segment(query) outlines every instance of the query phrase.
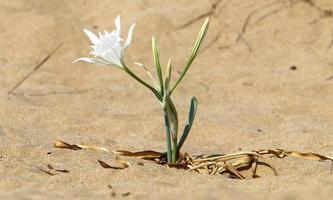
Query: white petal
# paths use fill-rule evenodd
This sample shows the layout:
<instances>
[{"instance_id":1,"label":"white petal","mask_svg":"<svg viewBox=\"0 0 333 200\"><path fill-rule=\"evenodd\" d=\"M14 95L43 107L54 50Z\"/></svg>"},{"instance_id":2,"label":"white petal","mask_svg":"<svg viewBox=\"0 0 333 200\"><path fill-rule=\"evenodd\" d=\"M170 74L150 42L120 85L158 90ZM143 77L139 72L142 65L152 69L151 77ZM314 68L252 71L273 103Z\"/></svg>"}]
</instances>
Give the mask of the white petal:
<instances>
[{"instance_id":1,"label":"white petal","mask_svg":"<svg viewBox=\"0 0 333 200\"><path fill-rule=\"evenodd\" d=\"M93 44L95 44L99 43L100 39L92 32L86 29L83 29L83 30Z\"/></svg>"},{"instance_id":2,"label":"white petal","mask_svg":"<svg viewBox=\"0 0 333 200\"><path fill-rule=\"evenodd\" d=\"M122 66L121 59L117 54L116 50L114 49L109 49L109 50L105 52L102 56L104 59L113 64L121 67Z\"/></svg>"},{"instance_id":3,"label":"white petal","mask_svg":"<svg viewBox=\"0 0 333 200\"><path fill-rule=\"evenodd\" d=\"M115 20L115 29L118 37L121 37L121 28L120 15L118 15Z\"/></svg>"},{"instance_id":4,"label":"white petal","mask_svg":"<svg viewBox=\"0 0 333 200\"><path fill-rule=\"evenodd\" d=\"M73 63L80 61L82 61L90 63L100 64L104 65L108 64L108 63L104 61L99 59L93 58L81 57L83 58L79 58L73 61Z\"/></svg>"},{"instance_id":5,"label":"white petal","mask_svg":"<svg viewBox=\"0 0 333 200\"><path fill-rule=\"evenodd\" d=\"M126 41L124 45L124 49L125 49L130 45L131 41L134 28L136 24L134 24L136 23L132 24L129 30L128 35Z\"/></svg>"},{"instance_id":6,"label":"white petal","mask_svg":"<svg viewBox=\"0 0 333 200\"><path fill-rule=\"evenodd\" d=\"M121 43L118 43L114 45L112 49L113 49L120 61L120 59L121 59L123 55L122 56L123 49L121 45Z\"/></svg>"}]
</instances>

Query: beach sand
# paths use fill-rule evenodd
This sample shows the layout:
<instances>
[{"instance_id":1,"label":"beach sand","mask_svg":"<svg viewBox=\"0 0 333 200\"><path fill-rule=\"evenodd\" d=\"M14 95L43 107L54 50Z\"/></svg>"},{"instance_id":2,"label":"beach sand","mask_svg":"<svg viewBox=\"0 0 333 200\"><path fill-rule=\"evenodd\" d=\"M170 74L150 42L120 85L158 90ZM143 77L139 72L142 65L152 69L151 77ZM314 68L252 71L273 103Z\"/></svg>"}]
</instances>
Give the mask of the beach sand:
<instances>
[{"instance_id":1,"label":"beach sand","mask_svg":"<svg viewBox=\"0 0 333 200\"><path fill-rule=\"evenodd\" d=\"M280 175L276 176L266 167L259 167L260 178L243 180L232 179L227 176L201 174L178 169L172 169L141 159L121 157L131 163L131 167L121 170L103 169L97 160L114 163L116 154L83 150L55 149L53 145L58 139L69 143L100 146L112 150L123 149L133 151L148 150L165 151L165 135L161 107L151 92L144 88L119 69L80 62L72 64L76 58L88 56L90 42L81 29L86 28L95 32L113 29L115 17L120 13L124 38L131 23L136 22L132 43L125 56L126 63L145 80L149 80L142 69L131 64L135 62L145 63L153 72L151 45L151 37L155 36L158 40L163 68L171 56L174 67L172 81L176 80L190 53L199 30L205 18L209 16L211 20L208 34L201 51L182 82L172 95L179 112L181 130L186 120L191 96L197 96L199 103L197 116L183 151L192 154L229 153L262 149L280 148L305 152L314 152L329 156L333 156L333 2L329 0L248 0L195 1L187 0L127 0L123 1L61 0L1 0L0 9L0 199L242 199L330 199L333 195L333 177L330 171L332 162L309 161L297 158L268 158L275 166ZM8 92L61 43L61 47L36 71L8 96ZM68 169L69 173L58 172L52 176L39 169L49 164L58 169Z\"/></svg>"}]
</instances>

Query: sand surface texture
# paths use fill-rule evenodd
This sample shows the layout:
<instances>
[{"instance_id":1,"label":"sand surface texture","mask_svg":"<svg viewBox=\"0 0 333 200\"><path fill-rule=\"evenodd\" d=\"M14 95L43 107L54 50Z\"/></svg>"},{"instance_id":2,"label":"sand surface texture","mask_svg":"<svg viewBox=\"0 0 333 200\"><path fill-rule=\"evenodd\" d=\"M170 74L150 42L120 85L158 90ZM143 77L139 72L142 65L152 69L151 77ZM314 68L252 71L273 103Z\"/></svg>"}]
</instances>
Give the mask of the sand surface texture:
<instances>
[{"instance_id":1,"label":"sand surface texture","mask_svg":"<svg viewBox=\"0 0 333 200\"><path fill-rule=\"evenodd\" d=\"M329 0L223 0L217 1L167 0L127 0L123 1L63 0L0 0L0 199L107 199L112 198L127 199L292 199L328 199L333 197L333 177L330 173L331 163L310 161L294 158L269 158L279 172L279 176L275 176L268 168L260 167L258 172L261 178L244 180L238 180L219 175L207 175L164 167L151 162L133 158L125 158L132 166L123 170L105 169L96 161L100 159L110 163L115 161L115 154L85 150L77 151L53 148L54 141L61 140L76 144L88 144L104 147L110 150L123 149L134 151L146 150L165 151L165 136L160 105L151 93L118 69L85 63L71 63L76 58L89 55L89 41L81 29L87 28L96 32L113 29L115 17L120 13L125 39L130 23L137 22L132 44L126 53L126 63L145 80L149 80L142 70L130 63L139 62L144 63L154 71L151 50L151 36L158 38L163 68L171 56L174 66L172 82L176 80L190 53L197 34L206 16L210 16L211 22L208 34L200 53L182 83L172 95L178 109L182 128L186 118L191 97L196 96L200 102L195 124L182 150L192 154L209 153L229 153L247 150L278 148L289 150L310 151L333 156L333 2ZM60 43L64 43L43 65L9 95L7 93L30 72ZM70 171L52 176L40 170L49 164L56 168ZM143 166L137 164L143 162Z\"/></svg>"}]
</instances>

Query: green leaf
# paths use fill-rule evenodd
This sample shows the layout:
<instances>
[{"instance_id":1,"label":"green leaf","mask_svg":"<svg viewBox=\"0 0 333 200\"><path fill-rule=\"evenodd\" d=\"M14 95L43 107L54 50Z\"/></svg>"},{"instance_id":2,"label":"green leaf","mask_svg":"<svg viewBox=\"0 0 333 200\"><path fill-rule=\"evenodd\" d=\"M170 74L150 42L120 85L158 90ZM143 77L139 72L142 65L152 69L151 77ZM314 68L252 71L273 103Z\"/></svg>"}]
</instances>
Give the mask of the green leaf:
<instances>
[{"instance_id":1,"label":"green leaf","mask_svg":"<svg viewBox=\"0 0 333 200\"><path fill-rule=\"evenodd\" d=\"M179 152L183 145L191 129L193 122L195 118L196 113L198 105L198 102L196 97L192 97L191 101L189 114L188 119L188 120L183 131L183 133L181 137L177 146Z\"/></svg>"},{"instance_id":2,"label":"green leaf","mask_svg":"<svg viewBox=\"0 0 333 200\"><path fill-rule=\"evenodd\" d=\"M168 80L170 84L171 77L172 67L171 61L171 58L169 58L166 71L166 78L170 79Z\"/></svg>"},{"instance_id":3,"label":"green leaf","mask_svg":"<svg viewBox=\"0 0 333 200\"><path fill-rule=\"evenodd\" d=\"M184 77L186 73L191 65L193 61L196 57L200 48L202 45L204 39L208 30L209 24L209 18L206 18L205 22L204 23L201 28L194 46L192 50L192 52L185 66L185 67L180 76L173 87L172 88L170 92L170 94L171 94Z\"/></svg>"},{"instance_id":4,"label":"green leaf","mask_svg":"<svg viewBox=\"0 0 333 200\"><path fill-rule=\"evenodd\" d=\"M167 109L168 109L168 113L170 118L169 117L170 121L171 133L173 141L177 143L178 124L178 114L173 102L172 101L170 97L169 97Z\"/></svg>"},{"instance_id":5,"label":"green leaf","mask_svg":"<svg viewBox=\"0 0 333 200\"><path fill-rule=\"evenodd\" d=\"M160 62L159 51L157 43L155 38L153 36L152 39L152 45L153 57L156 68L160 86L160 91L163 97L164 88L163 90L163 80L161 66Z\"/></svg>"},{"instance_id":6,"label":"green leaf","mask_svg":"<svg viewBox=\"0 0 333 200\"><path fill-rule=\"evenodd\" d=\"M177 142L178 124L178 114L173 102L170 97L169 84L169 79L170 78L166 77L165 82L165 86L163 100L163 108L167 114L168 116L170 128L171 135L173 140Z\"/></svg>"},{"instance_id":7,"label":"green leaf","mask_svg":"<svg viewBox=\"0 0 333 200\"><path fill-rule=\"evenodd\" d=\"M170 81L169 78L170 73L166 73L168 74L165 79L164 86L165 84L164 91L163 102L163 106L165 125L166 130L167 148L167 159L168 163L175 163L177 159L177 142L178 122L178 115L175 107L170 97L169 84ZM167 72L171 72L171 62L169 61L168 67L169 71ZM171 148L171 144L172 142L172 146Z\"/></svg>"}]
</instances>

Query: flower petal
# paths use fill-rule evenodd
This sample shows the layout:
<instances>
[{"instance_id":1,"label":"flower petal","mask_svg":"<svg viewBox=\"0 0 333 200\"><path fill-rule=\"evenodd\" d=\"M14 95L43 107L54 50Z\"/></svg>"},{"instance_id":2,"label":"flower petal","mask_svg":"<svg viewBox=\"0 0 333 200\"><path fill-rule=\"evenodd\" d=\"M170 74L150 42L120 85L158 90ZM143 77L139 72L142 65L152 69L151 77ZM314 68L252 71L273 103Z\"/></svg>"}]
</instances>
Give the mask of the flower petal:
<instances>
[{"instance_id":1,"label":"flower petal","mask_svg":"<svg viewBox=\"0 0 333 200\"><path fill-rule=\"evenodd\" d=\"M77 61L82 61L90 63L100 64L104 65L108 64L108 63L100 59L93 58L83 57L81 58L79 58L73 61L72 63L79 62Z\"/></svg>"},{"instance_id":2,"label":"flower petal","mask_svg":"<svg viewBox=\"0 0 333 200\"><path fill-rule=\"evenodd\" d=\"M121 57L120 57L117 55L118 53L116 49L112 48L102 53L100 56L109 62L113 64L118 66L122 66L121 61Z\"/></svg>"},{"instance_id":3,"label":"flower petal","mask_svg":"<svg viewBox=\"0 0 333 200\"><path fill-rule=\"evenodd\" d=\"M93 44L95 44L99 43L100 39L92 32L86 29L83 29L83 30Z\"/></svg>"},{"instance_id":4,"label":"flower petal","mask_svg":"<svg viewBox=\"0 0 333 200\"><path fill-rule=\"evenodd\" d=\"M115 29L118 37L120 38L121 36L121 28L120 15L118 15L115 20Z\"/></svg>"},{"instance_id":5,"label":"flower petal","mask_svg":"<svg viewBox=\"0 0 333 200\"><path fill-rule=\"evenodd\" d=\"M136 24L134 24L136 23L132 24L129 30L127 38L123 48L125 49L130 45L131 41L134 28Z\"/></svg>"}]
</instances>

